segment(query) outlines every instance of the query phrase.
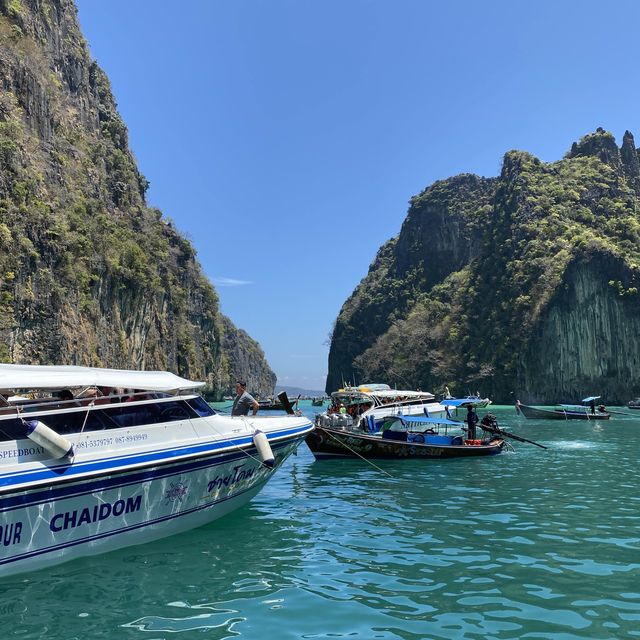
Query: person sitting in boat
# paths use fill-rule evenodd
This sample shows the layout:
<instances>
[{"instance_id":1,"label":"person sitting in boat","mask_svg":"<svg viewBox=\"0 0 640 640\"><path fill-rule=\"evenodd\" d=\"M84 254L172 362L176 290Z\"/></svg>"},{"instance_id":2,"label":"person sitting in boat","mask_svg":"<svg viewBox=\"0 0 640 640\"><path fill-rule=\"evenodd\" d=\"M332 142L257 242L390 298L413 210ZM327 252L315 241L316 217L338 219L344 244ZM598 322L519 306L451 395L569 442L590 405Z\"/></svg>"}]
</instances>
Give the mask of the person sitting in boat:
<instances>
[{"instance_id":1,"label":"person sitting in boat","mask_svg":"<svg viewBox=\"0 0 640 640\"><path fill-rule=\"evenodd\" d=\"M128 402L153 399L152 395L143 391L145 390L137 389L133 389L128 397L123 402Z\"/></svg>"},{"instance_id":2,"label":"person sitting in boat","mask_svg":"<svg viewBox=\"0 0 640 640\"><path fill-rule=\"evenodd\" d=\"M61 390L56 393L57 399L62 402L58 407L65 409L70 408L77 405L77 403L71 401L75 400L73 392L70 389L66 388Z\"/></svg>"},{"instance_id":3,"label":"person sitting in boat","mask_svg":"<svg viewBox=\"0 0 640 640\"><path fill-rule=\"evenodd\" d=\"M338 407L338 413L342 414L346 414L347 412L347 410L344 404L340 403Z\"/></svg>"},{"instance_id":4,"label":"person sitting in boat","mask_svg":"<svg viewBox=\"0 0 640 640\"><path fill-rule=\"evenodd\" d=\"M467 407L467 415L465 420L467 424L467 436L469 440L476 440L476 426L478 421L478 417L476 413L472 404L468 404Z\"/></svg>"},{"instance_id":5,"label":"person sitting in boat","mask_svg":"<svg viewBox=\"0 0 640 640\"><path fill-rule=\"evenodd\" d=\"M74 398L73 393L68 389L62 389L58 394L58 396L61 401L66 401L75 399Z\"/></svg>"},{"instance_id":6,"label":"person sitting in boat","mask_svg":"<svg viewBox=\"0 0 640 640\"><path fill-rule=\"evenodd\" d=\"M232 416L243 416L248 415L250 409L254 410L252 415L256 415L259 408L259 404L246 390L246 381L236 381L236 397L234 401L231 413Z\"/></svg>"},{"instance_id":7,"label":"person sitting in boat","mask_svg":"<svg viewBox=\"0 0 640 640\"><path fill-rule=\"evenodd\" d=\"M97 392L95 396L94 404L107 404L112 402L112 399L110 397L113 391L113 387L101 386L97 386Z\"/></svg>"},{"instance_id":8,"label":"person sitting in boat","mask_svg":"<svg viewBox=\"0 0 640 640\"><path fill-rule=\"evenodd\" d=\"M602 413L604 413L606 412L606 408L605 405L602 404L598 406L598 411Z\"/></svg>"}]
</instances>

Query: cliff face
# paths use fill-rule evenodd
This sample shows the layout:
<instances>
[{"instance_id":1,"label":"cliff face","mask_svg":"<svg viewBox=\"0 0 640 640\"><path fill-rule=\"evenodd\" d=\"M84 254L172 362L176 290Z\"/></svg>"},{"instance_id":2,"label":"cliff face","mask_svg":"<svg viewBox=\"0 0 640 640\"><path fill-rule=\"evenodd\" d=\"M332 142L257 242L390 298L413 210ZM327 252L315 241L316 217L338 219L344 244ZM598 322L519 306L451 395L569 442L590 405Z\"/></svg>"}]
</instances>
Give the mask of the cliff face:
<instances>
[{"instance_id":1,"label":"cliff face","mask_svg":"<svg viewBox=\"0 0 640 640\"><path fill-rule=\"evenodd\" d=\"M640 304L637 295L625 295L617 286L613 286L602 276L627 278L623 264L609 256L599 254L585 262L579 261L569 267L560 287L536 329L526 354L519 368L523 376L517 385L526 401L533 402L555 395L554 385L564 391L564 398L578 399L594 393L621 403L634 395L640 369Z\"/></svg>"},{"instance_id":2,"label":"cliff face","mask_svg":"<svg viewBox=\"0 0 640 640\"><path fill-rule=\"evenodd\" d=\"M640 218L638 153L631 134L626 132L620 149L612 135L600 129L574 144L564 160L546 165L526 152L512 151L505 155L501 176L491 180L464 175L434 184L413 200L399 236L391 242L383 260L379 256L337 318L330 351L327 392L341 384L338 368L355 372L347 380L389 381L438 391L445 384L459 394L478 389L500 402L510 402L512 391L523 401L547 402L574 401L589 394L602 394L608 403L624 402L640 392L636 363L640 358L637 281L640 274ZM354 318L358 319L358 341L343 340L354 327ZM372 295L391 304L371 304Z\"/></svg>"},{"instance_id":3,"label":"cliff face","mask_svg":"<svg viewBox=\"0 0 640 640\"><path fill-rule=\"evenodd\" d=\"M228 391L231 392L234 382L238 379L244 379L247 383L247 389L254 390L264 398L270 396L274 393L277 377L270 369L263 367L264 355L258 343L251 338L241 329L236 328L227 317L223 315L224 335L223 345L228 371L238 372L232 381Z\"/></svg>"},{"instance_id":4,"label":"cliff face","mask_svg":"<svg viewBox=\"0 0 640 640\"><path fill-rule=\"evenodd\" d=\"M0 0L0 271L0 360L8 362L81 364L127 368L168 369L188 378L205 380L212 395L230 388L234 378L254 376L257 393L271 392L273 375L256 343L221 315L215 290L203 275L193 248L159 212L146 206L145 194L148 184L137 168L129 148L127 130L118 113L107 77L90 57L79 29L73 0ZM230 363L245 366L233 353L246 349L253 350L252 370L230 368Z\"/></svg>"}]
</instances>

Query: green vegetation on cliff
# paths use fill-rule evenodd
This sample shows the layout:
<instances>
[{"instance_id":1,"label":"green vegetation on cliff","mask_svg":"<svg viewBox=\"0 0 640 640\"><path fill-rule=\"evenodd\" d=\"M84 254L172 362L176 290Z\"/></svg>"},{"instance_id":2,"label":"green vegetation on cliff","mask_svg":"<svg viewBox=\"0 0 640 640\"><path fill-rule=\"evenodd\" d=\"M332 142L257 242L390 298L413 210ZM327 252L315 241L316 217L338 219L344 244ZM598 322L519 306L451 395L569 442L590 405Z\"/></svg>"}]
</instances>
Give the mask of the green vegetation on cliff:
<instances>
[{"instance_id":1,"label":"green vegetation on cliff","mask_svg":"<svg viewBox=\"0 0 640 640\"><path fill-rule=\"evenodd\" d=\"M368 274L344 306L333 330L327 390L337 387L343 379L388 380L438 390L445 384L460 394L479 387L499 401L508 401L512 390L525 399L550 402L571 399L591 392L602 393L610 401L622 401L640 390L635 364L640 354L640 334L638 285L640 258L639 178L638 157L631 134L627 132L620 150L611 134L600 129L574 144L565 159L547 165L524 151L507 152L500 177L491 180L465 175L435 184L413 199L400 235L382 250ZM353 349L344 337L356 331L359 340ZM619 349L616 342L625 336L625 349Z\"/></svg>"},{"instance_id":2,"label":"green vegetation on cliff","mask_svg":"<svg viewBox=\"0 0 640 640\"><path fill-rule=\"evenodd\" d=\"M108 78L90 57L78 25L73 0L0 0L0 251L0 361L83 364L129 368L169 369L189 378L206 380L212 394L229 388L234 377L252 374L256 391L271 392L275 379L258 344L220 314L216 292L201 272L193 247L158 210L146 206L147 180L140 174L128 146L128 134L113 98ZM230 362L242 367L246 360L235 355L250 351L252 371L231 369Z\"/></svg>"}]
</instances>

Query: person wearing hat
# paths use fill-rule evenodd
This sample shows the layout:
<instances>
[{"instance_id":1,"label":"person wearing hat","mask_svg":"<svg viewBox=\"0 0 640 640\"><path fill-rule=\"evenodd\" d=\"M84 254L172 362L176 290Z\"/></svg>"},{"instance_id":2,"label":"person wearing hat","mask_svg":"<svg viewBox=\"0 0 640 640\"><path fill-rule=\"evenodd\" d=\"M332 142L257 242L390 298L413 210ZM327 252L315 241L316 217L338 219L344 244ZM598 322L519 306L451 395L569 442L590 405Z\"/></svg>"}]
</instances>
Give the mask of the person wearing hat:
<instances>
[{"instance_id":1,"label":"person wearing hat","mask_svg":"<svg viewBox=\"0 0 640 640\"><path fill-rule=\"evenodd\" d=\"M253 415L256 415L259 405L257 401L246 391L246 381L237 381L236 384L236 397L235 397L231 413L232 416L241 416L248 415L250 409L253 409Z\"/></svg>"}]
</instances>

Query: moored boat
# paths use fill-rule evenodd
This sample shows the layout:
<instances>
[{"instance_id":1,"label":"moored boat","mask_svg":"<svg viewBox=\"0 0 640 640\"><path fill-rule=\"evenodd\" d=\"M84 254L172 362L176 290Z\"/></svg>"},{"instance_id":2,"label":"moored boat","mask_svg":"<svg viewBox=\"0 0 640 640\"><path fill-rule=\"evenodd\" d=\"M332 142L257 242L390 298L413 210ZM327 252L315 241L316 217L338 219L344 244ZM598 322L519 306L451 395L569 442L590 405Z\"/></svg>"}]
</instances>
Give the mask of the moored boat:
<instances>
[{"instance_id":1,"label":"moored boat","mask_svg":"<svg viewBox=\"0 0 640 640\"><path fill-rule=\"evenodd\" d=\"M598 410L592 411L590 407L575 405L560 405L554 408L540 408L522 404L518 399L516 402L516 412L528 419L576 420L606 420L610 418L609 412Z\"/></svg>"},{"instance_id":2,"label":"moored boat","mask_svg":"<svg viewBox=\"0 0 640 640\"><path fill-rule=\"evenodd\" d=\"M447 406L451 408L467 407L471 406L475 408L485 408L493 402L488 398L483 398L478 395L475 396L469 396L458 398L446 398L440 401L443 406Z\"/></svg>"},{"instance_id":3,"label":"moored boat","mask_svg":"<svg viewBox=\"0 0 640 640\"><path fill-rule=\"evenodd\" d=\"M640 409L640 398L636 398L628 402L627 407L630 409Z\"/></svg>"},{"instance_id":4,"label":"moored boat","mask_svg":"<svg viewBox=\"0 0 640 640\"><path fill-rule=\"evenodd\" d=\"M0 387L4 406L0 406L0 539L4 543L0 563L0 576L39 569L79 557L155 540L206 524L242 506L260 491L273 473L313 428L309 420L300 416L234 417L216 414L196 391L203 385L165 372L143 372L60 366L56 367L0 365ZM62 389L83 390L65 401L55 394ZM8 390L21 391L22 399L10 402ZM135 389L124 394L119 388Z\"/></svg>"},{"instance_id":5,"label":"moored boat","mask_svg":"<svg viewBox=\"0 0 640 640\"><path fill-rule=\"evenodd\" d=\"M259 408L261 410L287 410L283 402L279 399L268 398L264 400L258 400ZM295 406L299 400L297 399L290 402L291 406Z\"/></svg>"},{"instance_id":6,"label":"moored boat","mask_svg":"<svg viewBox=\"0 0 640 640\"><path fill-rule=\"evenodd\" d=\"M468 440L464 438L464 423L443 418L434 418L415 416L394 416L386 419L381 431L364 431L356 427L329 426L317 420L315 430L307 435L306 443L316 459L352 457L359 457L367 459L405 459L412 458L435 459L492 455L500 453L505 445L504 439L491 433L484 439ZM452 428L456 429L457 433L448 433ZM373 423L370 419L369 425L373 430Z\"/></svg>"},{"instance_id":7,"label":"moored boat","mask_svg":"<svg viewBox=\"0 0 640 640\"><path fill-rule=\"evenodd\" d=\"M391 389L388 384L375 384L363 384L356 387L346 387L331 394L330 405L326 413L319 415L326 416L331 422L336 423L335 414L344 414L339 418L340 426L355 424L365 428L373 418L377 429L382 425L385 419L394 416L422 416L426 414L430 417L446 417L447 409L438 401L432 393L416 390Z\"/></svg>"}]
</instances>

